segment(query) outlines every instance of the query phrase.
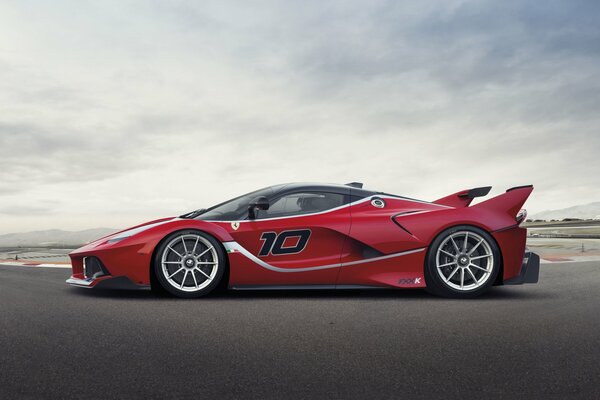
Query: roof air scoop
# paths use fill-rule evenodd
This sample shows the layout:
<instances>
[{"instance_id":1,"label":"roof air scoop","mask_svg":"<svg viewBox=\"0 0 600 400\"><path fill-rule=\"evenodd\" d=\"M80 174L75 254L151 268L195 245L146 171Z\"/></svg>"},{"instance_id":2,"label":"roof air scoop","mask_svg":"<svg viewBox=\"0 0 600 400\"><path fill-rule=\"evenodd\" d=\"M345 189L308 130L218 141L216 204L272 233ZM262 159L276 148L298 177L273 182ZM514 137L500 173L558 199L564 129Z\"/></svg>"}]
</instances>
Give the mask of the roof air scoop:
<instances>
[{"instance_id":1,"label":"roof air scoop","mask_svg":"<svg viewBox=\"0 0 600 400\"><path fill-rule=\"evenodd\" d=\"M363 183L359 182L351 182L344 185L348 186L361 189L363 187Z\"/></svg>"}]
</instances>

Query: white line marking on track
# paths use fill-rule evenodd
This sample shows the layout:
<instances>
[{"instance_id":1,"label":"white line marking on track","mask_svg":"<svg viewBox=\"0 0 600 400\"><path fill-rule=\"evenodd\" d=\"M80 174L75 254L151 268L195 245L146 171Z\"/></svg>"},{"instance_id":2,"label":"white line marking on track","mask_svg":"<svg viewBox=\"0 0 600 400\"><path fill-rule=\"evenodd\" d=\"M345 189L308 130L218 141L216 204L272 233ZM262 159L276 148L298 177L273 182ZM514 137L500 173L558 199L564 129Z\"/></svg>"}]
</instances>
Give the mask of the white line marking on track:
<instances>
[{"instance_id":1,"label":"white line marking on track","mask_svg":"<svg viewBox=\"0 0 600 400\"><path fill-rule=\"evenodd\" d=\"M30 264L20 263L4 262L0 262L0 266L15 266L19 267L38 268L49 268L68 269L72 269L71 265L63 264Z\"/></svg>"}]
</instances>

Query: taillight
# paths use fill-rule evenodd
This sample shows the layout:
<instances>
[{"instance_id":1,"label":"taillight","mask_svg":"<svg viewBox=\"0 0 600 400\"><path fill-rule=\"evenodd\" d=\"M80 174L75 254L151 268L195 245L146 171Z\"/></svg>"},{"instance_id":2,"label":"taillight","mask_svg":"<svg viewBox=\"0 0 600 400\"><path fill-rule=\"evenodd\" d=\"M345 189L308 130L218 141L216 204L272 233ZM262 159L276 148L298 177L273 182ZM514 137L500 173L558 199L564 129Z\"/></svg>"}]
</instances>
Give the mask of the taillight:
<instances>
[{"instance_id":1,"label":"taillight","mask_svg":"<svg viewBox=\"0 0 600 400\"><path fill-rule=\"evenodd\" d=\"M516 218L517 224L521 224L526 219L527 215L527 210L525 209L521 209L517 215Z\"/></svg>"}]
</instances>

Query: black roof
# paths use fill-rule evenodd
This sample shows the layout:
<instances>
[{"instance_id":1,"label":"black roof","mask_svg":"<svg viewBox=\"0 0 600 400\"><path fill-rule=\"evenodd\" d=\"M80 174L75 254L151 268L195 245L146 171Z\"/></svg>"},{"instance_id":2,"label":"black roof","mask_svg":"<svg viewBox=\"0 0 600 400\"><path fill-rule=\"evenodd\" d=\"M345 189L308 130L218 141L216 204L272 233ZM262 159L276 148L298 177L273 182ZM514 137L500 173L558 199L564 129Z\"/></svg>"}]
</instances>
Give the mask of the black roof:
<instances>
[{"instance_id":1,"label":"black roof","mask_svg":"<svg viewBox=\"0 0 600 400\"><path fill-rule=\"evenodd\" d=\"M284 184L274 185L270 187L272 190L271 196L278 197L287 193L296 192L300 190L311 191L322 191L334 193L345 194L361 197L367 197L377 195L391 196L394 197L407 200L423 202L423 200L420 200L409 197L378 191L367 190L353 186L355 185L345 184L311 183L288 183Z\"/></svg>"},{"instance_id":2,"label":"black roof","mask_svg":"<svg viewBox=\"0 0 600 400\"><path fill-rule=\"evenodd\" d=\"M289 183L272 186L273 194L277 195L289 192L294 192L299 190L314 191L324 191L343 194L350 194L363 197L371 196L380 192L378 192L362 189L352 186L340 184L312 183Z\"/></svg>"}]
</instances>

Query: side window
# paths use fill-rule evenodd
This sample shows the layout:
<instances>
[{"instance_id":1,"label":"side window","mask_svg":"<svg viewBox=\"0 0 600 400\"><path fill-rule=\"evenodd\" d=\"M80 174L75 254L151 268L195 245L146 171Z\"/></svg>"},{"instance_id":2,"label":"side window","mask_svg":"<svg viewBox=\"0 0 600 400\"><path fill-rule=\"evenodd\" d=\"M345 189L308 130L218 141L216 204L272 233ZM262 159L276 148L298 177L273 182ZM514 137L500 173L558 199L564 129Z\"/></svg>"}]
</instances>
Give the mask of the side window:
<instances>
[{"instance_id":1,"label":"side window","mask_svg":"<svg viewBox=\"0 0 600 400\"><path fill-rule=\"evenodd\" d=\"M343 194L319 192L307 192L303 193L295 193L286 195L280 198L271 204L268 210L258 212L257 219L280 217L307 214L325 211L345 204L344 196Z\"/></svg>"}]
</instances>

